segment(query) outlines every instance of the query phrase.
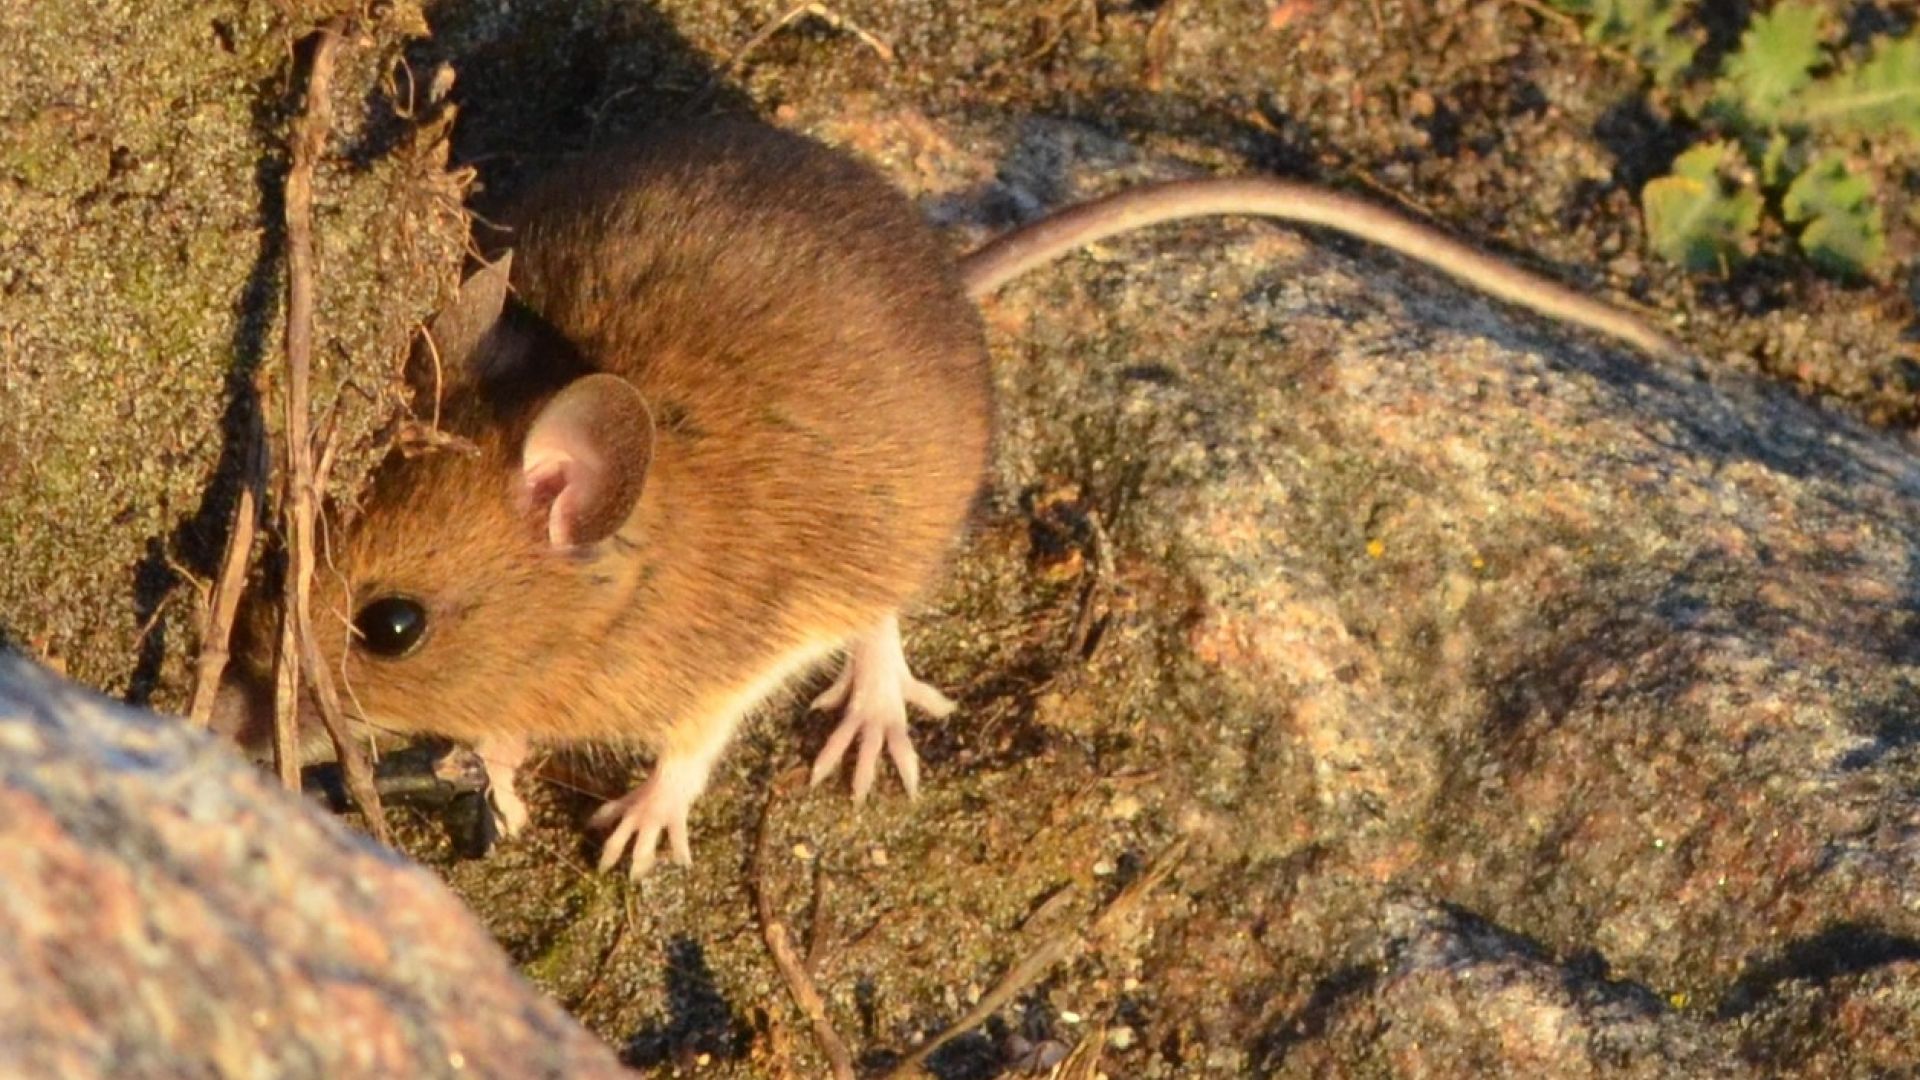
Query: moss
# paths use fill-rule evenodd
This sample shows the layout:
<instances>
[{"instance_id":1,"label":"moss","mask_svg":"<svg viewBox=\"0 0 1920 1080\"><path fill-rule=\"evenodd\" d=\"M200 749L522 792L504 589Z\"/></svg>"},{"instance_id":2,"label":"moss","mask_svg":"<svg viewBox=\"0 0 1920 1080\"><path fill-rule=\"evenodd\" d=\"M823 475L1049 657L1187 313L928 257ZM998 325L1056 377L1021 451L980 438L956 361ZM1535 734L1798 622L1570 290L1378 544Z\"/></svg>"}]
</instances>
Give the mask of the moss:
<instances>
[{"instance_id":1,"label":"moss","mask_svg":"<svg viewBox=\"0 0 1920 1080\"><path fill-rule=\"evenodd\" d=\"M0 48L0 100L10 103L0 147L0 241L9 249L7 428L23 459L0 492L0 521L30 523L8 529L0 572L0 623L16 639L40 641L87 682L117 689L151 686L159 669L191 646L192 592L178 590L174 565L205 575L225 527L226 487L218 482L237 373L278 355L277 189L292 46L302 26L271 2L212 0L167 9L122 5L104 18L94 5L50 1L8 27ZM328 221L354 224L322 239L321 351L330 373L318 406L333 405L333 389L351 380L361 393L339 393L344 484L364 462L367 435L394 407L390 372L407 333L457 265L462 229L417 149L404 141L351 166L331 157L321 188ZM337 82L338 145L351 145L383 116L379 76L405 42L398 10L349 50ZM163 620L141 636L157 607Z\"/></svg>"}]
</instances>

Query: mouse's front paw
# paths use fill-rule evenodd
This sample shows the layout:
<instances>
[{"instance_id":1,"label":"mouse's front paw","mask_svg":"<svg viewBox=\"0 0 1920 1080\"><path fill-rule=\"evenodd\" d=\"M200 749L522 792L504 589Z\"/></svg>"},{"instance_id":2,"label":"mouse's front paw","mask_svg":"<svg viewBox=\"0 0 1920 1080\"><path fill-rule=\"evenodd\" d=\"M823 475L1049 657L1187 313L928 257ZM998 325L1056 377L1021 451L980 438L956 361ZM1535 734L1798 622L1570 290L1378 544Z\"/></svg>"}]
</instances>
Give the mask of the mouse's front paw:
<instances>
[{"instance_id":1,"label":"mouse's front paw","mask_svg":"<svg viewBox=\"0 0 1920 1080\"><path fill-rule=\"evenodd\" d=\"M527 827L530 815L527 805L516 791L516 774L528 757L530 745L524 738L513 736L497 736L478 741L473 750L479 758L488 780L487 797L497 835L504 839L512 838Z\"/></svg>"},{"instance_id":2,"label":"mouse's front paw","mask_svg":"<svg viewBox=\"0 0 1920 1080\"><path fill-rule=\"evenodd\" d=\"M917 794L919 763L908 731L907 706L914 706L938 718L953 712L955 704L937 689L915 678L909 669L899 635L897 619L890 615L878 628L856 641L837 680L812 703L812 708L827 711L843 709L842 718L817 757L810 776L815 786L837 769L848 748L857 740L861 746L854 768L852 791L856 802L864 801L874 784L881 750L885 749L899 773L908 796Z\"/></svg>"},{"instance_id":3,"label":"mouse's front paw","mask_svg":"<svg viewBox=\"0 0 1920 1080\"><path fill-rule=\"evenodd\" d=\"M692 861L688 831L689 809L704 787L705 771L693 782L672 761L663 760L646 782L628 794L601 807L590 820L590 828L613 827L602 848L598 869L603 872L612 869L622 859L631 841L633 848L630 876L637 881L655 866L660 841L664 833L674 862L689 867Z\"/></svg>"},{"instance_id":4,"label":"mouse's front paw","mask_svg":"<svg viewBox=\"0 0 1920 1080\"><path fill-rule=\"evenodd\" d=\"M530 814L526 803L510 784L491 784L488 793L488 800L497 834L501 839L511 839L525 829L530 819Z\"/></svg>"}]
</instances>

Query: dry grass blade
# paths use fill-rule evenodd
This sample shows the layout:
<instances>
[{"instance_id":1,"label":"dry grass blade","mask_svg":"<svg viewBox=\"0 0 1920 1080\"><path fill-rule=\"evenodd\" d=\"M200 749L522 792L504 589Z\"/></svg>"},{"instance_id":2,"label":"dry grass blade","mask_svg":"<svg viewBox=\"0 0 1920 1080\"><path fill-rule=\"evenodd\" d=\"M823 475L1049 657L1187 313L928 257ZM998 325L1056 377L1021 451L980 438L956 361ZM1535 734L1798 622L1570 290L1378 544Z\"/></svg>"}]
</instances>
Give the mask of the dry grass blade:
<instances>
[{"instance_id":1,"label":"dry grass blade","mask_svg":"<svg viewBox=\"0 0 1920 1080\"><path fill-rule=\"evenodd\" d=\"M851 1080L855 1076L850 1051L830 1022L825 1002L793 947L790 933L776 916L769 887L769 856L772 810L780 795L804 778L804 772L797 769L775 781L761 813L752 859L752 888L763 938L795 1004L807 1018L817 1044L827 1060L834 1080Z\"/></svg>"},{"instance_id":2,"label":"dry grass blade","mask_svg":"<svg viewBox=\"0 0 1920 1080\"><path fill-rule=\"evenodd\" d=\"M1142 874L1109 903L1083 932L1069 929L1050 936L1019 961L959 1019L915 1049L888 1074L889 1080L920 1075L925 1061L947 1043L986 1022L992 1015L1041 978L1057 964L1069 960L1115 930L1176 867L1189 845L1183 837L1170 844Z\"/></svg>"},{"instance_id":3,"label":"dry grass blade","mask_svg":"<svg viewBox=\"0 0 1920 1080\"><path fill-rule=\"evenodd\" d=\"M1149 90L1160 90L1163 84L1165 68L1174 48L1173 28L1181 7L1180 0L1166 0L1153 20L1146 38L1145 49L1147 59L1145 84Z\"/></svg>"},{"instance_id":4,"label":"dry grass blade","mask_svg":"<svg viewBox=\"0 0 1920 1080\"><path fill-rule=\"evenodd\" d=\"M242 485L233 513L226 551L210 599L188 712L190 722L203 729L209 726L220 683L230 658L230 639L255 537L258 514L264 497L268 465L265 440L257 407L261 397L256 384L254 395L255 408L248 409L242 454L243 467Z\"/></svg>"},{"instance_id":5,"label":"dry grass blade","mask_svg":"<svg viewBox=\"0 0 1920 1080\"><path fill-rule=\"evenodd\" d=\"M688 112L697 112L713 99L726 79L735 76L750 55L784 28L804 17L812 16L834 29L852 35L890 66L898 63L897 53L888 42L851 20L839 14L816 0L804 0L787 9L784 13L763 26L738 48L718 70L711 82L688 107Z\"/></svg>"},{"instance_id":6,"label":"dry grass blade","mask_svg":"<svg viewBox=\"0 0 1920 1080\"><path fill-rule=\"evenodd\" d=\"M390 837L368 763L346 727L336 690L313 633L310 598L316 559L315 522L317 492L312 439L309 432L310 384L314 305L312 219L314 169L331 125L330 85L343 25L335 21L314 33L304 110L295 121L290 165L285 190L288 285L286 336L285 426L287 445L285 491L289 568L286 599L289 633L282 633L282 649L294 644L298 652L282 659L283 670L292 674L304 669L342 766L347 788L376 838L386 843ZM290 769L281 740L283 715L276 715L276 752L283 780ZM286 697L297 679L282 677L281 695Z\"/></svg>"},{"instance_id":7,"label":"dry grass blade","mask_svg":"<svg viewBox=\"0 0 1920 1080\"><path fill-rule=\"evenodd\" d=\"M1109 1025L1103 1021L1092 1028L1074 1047L1067 1057L1049 1072L1047 1080L1094 1080L1103 1075L1102 1062Z\"/></svg>"}]
</instances>

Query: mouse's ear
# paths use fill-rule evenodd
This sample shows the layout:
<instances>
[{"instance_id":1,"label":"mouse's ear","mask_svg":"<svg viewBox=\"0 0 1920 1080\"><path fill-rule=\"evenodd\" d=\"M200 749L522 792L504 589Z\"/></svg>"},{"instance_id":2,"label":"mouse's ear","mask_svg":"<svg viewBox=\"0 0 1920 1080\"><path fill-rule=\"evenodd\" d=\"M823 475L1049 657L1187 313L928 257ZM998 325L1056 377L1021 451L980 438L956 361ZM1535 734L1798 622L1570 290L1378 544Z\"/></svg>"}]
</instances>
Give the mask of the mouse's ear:
<instances>
[{"instance_id":1,"label":"mouse's ear","mask_svg":"<svg viewBox=\"0 0 1920 1080\"><path fill-rule=\"evenodd\" d=\"M512 252L508 251L492 262L484 265L463 281L450 303L434 316L428 328L429 341L425 346L443 376L453 381L464 377L475 358L476 351L500 318L508 294Z\"/></svg>"},{"instance_id":2,"label":"mouse's ear","mask_svg":"<svg viewBox=\"0 0 1920 1080\"><path fill-rule=\"evenodd\" d=\"M544 516L550 545L561 549L598 542L622 527L641 495L653 451L654 427L650 411L638 390L621 377L599 373L579 378L551 399L535 418L523 445L521 488L529 513Z\"/></svg>"}]
</instances>

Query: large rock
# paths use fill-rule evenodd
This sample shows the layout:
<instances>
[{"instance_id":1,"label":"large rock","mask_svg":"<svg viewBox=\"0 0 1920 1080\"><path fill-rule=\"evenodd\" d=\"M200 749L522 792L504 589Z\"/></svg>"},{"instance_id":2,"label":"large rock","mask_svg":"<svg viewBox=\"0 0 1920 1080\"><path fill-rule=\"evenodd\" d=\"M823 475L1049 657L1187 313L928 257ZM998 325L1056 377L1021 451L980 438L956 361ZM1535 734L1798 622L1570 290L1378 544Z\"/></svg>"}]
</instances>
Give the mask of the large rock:
<instances>
[{"instance_id":1,"label":"large rock","mask_svg":"<svg viewBox=\"0 0 1920 1080\"><path fill-rule=\"evenodd\" d=\"M315 808L271 787L259 773L173 720L111 704L13 656L0 655L0 939L8 942L0 969L0 1073L20 1077L345 1076L619 1076L612 1053L518 976L485 932L431 874L349 832Z\"/></svg>"},{"instance_id":2,"label":"large rock","mask_svg":"<svg viewBox=\"0 0 1920 1080\"><path fill-rule=\"evenodd\" d=\"M1213 830L1226 862L1189 895L1198 910L1170 923L1146 962L1159 1008L1192 1018L1208 1045L1249 1046L1254 1016L1287 1017L1330 995L1366 998L1376 1027L1336 1021L1327 1035L1357 1054L1356 1032L1422 1032L1410 1045L1441 1063L1561 1014L1576 1016L1597 1062L1628 1059L1663 1011L1702 1021L1688 1052L1636 1061L1636 1071L1686 1075L1699 1045L1770 1066L1864 1068L1914 1058L1903 1032L1920 1031L1920 759L1914 752L1920 469L1909 439L1873 431L1743 378L1659 367L1500 315L1489 305L1369 253L1354 263L1238 226L1145 262L1144 245L1116 244L1113 260L1035 279L990 309L1003 334L1008 422L1001 491L1071 486L1109 521L1117 590L1131 594L1136 626L1113 642L1117 679L1046 725L1141 740L1172 806ZM1390 897L1409 893L1470 912L1578 974L1596 972L1636 990L1626 1011L1508 993L1495 1011L1443 1006L1459 986L1414 973L1352 986L1346 973L1376 954L1373 926L1396 918ZM1209 1058L1227 1072L1246 1064L1236 1051Z\"/></svg>"},{"instance_id":3,"label":"large rock","mask_svg":"<svg viewBox=\"0 0 1920 1080\"><path fill-rule=\"evenodd\" d=\"M1528 1072L1868 1072L1906 1067L1920 1014L1915 677L1920 484L1910 441L1811 407L1739 374L1747 366L1877 371L1897 318L1786 306L1746 321L1729 304L1695 303L1694 321L1751 347L1693 369L1653 367L1497 308L1386 255L1258 225L1163 229L1046 270L986 305L1004 402L1000 453L978 528L942 589L908 620L917 663L964 705L948 724L922 726L926 789L912 806L887 793L859 816L830 791L773 805L765 889L808 949L834 1023L867 1061L882 1061L950 1020L1043 936L1080 927L1177 831L1197 838L1184 865L1095 958L1068 966L935 1060L946 1077L993 1075L1037 1046L1104 1039L1108 1075ZM987 6L849 0L760 44L723 92L879 161L967 245L1022 215L1128 180L1195 167L1377 178L1469 236L1526 252L1589 285L1665 281L1636 255L1633 172L1667 160L1604 141L1627 117L1579 42L1531 31L1515 4L1435 4L1430 39L1402 39L1328 5L1305 40L1230 5L1178 5L1166 93L1135 89L1154 13L1108 7L1088 21L1051 3ZM58 155L39 150L70 114L34 98L0 186L0 242L29 241L8 300L21 398L0 415L0 621L110 683L162 643L142 630L173 529L221 523L201 506L229 362L272 336L235 333L232 298L272 299L272 259L257 257L256 139L275 145L287 34L256 5L220 0L124 36L165 61L95 77L82 50L46 50L59 84L100 88ZM701 1061L716 1075L818 1070L753 926L747 851L769 778L819 745L821 720L792 733L785 716L751 728L693 817L700 864L633 887L585 872L577 824L611 779L550 763L529 778L537 828L482 863L443 855L434 826L402 818L411 849L435 861L534 979L637 1063ZM480 3L435 4L435 41L406 53L422 83L442 57L460 69L461 145L495 198L557 155L618 137L730 80L714 69L758 26L734 4ZM420 265L451 264L442 221L378 193L404 160L331 161L325 287L342 289L325 356L376 385L432 274L383 292L377 241L431 233ZM189 96L117 158L97 119ZM206 36L226 80L172 80ZM178 253L168 225L192 208L221 224ZM364 92L398 48L390 36L341 81ZM1379 51L1423 90L1383 92L1366 66ZM193 285L164 305L191 333L146 312L155 280ZM92 24L31 21L9 41L79 36ZM60 363L123 345L163 366ZM203 161L166 188L141 163ZM850 26L899 51L890 64Z\"/></svg>"},{"instance_id":4,"label":"large rock","mask_svg":"<svg viewBox=\"0 0 1920 1080\"><path fill-rule=\"evenodd\" d=\"M1907 442L1713 367L1657 366L1505 311L1391 257L1235 223L1130 238L1036 275L985 305L997 353L1004 422L990 502L945 587L911 622L928 672L961 695L963 712L923 734L931 781L919 802L854 816L831 794L775 806L772 889L797 925L821 926L820 977L841 1029L878 1062L939 1027L1046 934L1081 924L1176 831L1201 841L1173 881L1145 904L1137 929L934 1058L946 1076L991 1075L1039 1045L1102 1037L1110 1075L1316 1075L1344 1063L1371 1074L1685 1075L1782 1069L1872 1070L1908 1060L1920 1017L1912 566L1920 538L1920 469ZM490 866L442 864L548 986L641 1061L669 1060L679 1045L731 1056L747 1076L757 1047L807 1048L746 1009L779 993L743 917L741 837L771 774L808 747L777 726L734 756L696 816L702 865L649 883L637 906L539 865L575 843L577 773L535 794L541 830ZM934 204L971 239L994 208L1048 206L1177 165L1076 124L993 124L824 106L791 119L891 162L918 192L951 193L965 176L994 175L987 189ZM700 1021L676 1011L690 969L711 1011Z\"/></svg>"}]
</instances>

